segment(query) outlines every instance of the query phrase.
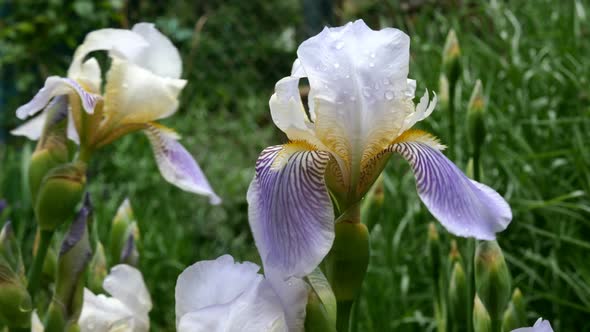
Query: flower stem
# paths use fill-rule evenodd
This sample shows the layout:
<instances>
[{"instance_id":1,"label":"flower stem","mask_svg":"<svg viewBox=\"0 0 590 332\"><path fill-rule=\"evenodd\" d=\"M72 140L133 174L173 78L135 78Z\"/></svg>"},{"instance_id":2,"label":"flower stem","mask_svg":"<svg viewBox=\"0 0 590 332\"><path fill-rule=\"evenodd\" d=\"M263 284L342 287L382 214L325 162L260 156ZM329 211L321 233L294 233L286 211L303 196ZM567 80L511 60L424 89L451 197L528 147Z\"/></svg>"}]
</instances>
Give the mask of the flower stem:
<instances>
[{"instance_id":1,"label":"flower stem","mask_svg":"<svg viewBox=\"0 0 590 332\"><path fill-rule=\"evenodd\" d=\"M449 159L453 161L455 160L455 104L455 100L456 82L450 81L449 92L448 112L449 116L449 135L448 139L449 145Z\"/></svg>"},{"instance_id":2,"label":"flower stem","mask_svg":"<svg viewBox=\"0 0 590 332\"><path fill-rule=\"evenodd\" d=\"M344 300L346 301L337 301L337 316L336 327L338 332L349 332L350 326L350 320L351 310L353 305L353 301Z\"/></svg>"},{"instance_id":3,"label":"flower stem","mask_svg":"<svg viewBox=\"0 0 590 332\"><path fill-rule=\"evenodd\" d=\"M33 301L38 290L39 286L40 278L43 266L54 231L40 230L40 240L38 248L35 256L33 262L32 266L29 272L28 279L28 291Z\"/></svg>"},{"instance_id":4,"label":"flower stem","mask_svg":"<svg viewBox=\"0 0 590 332\"><path fill-rule=\"evenodd\" d=\"M467 261L468 265L467 286L468 295L467 308L467 318L466 322L467 326L467 332L473 332L473 308L474 300L476 292L475 285L475 267L474 263L475 255L476 242L475 238L468 238L467 241L467 250L468 254Z\"/></svg>"}]
</instances>

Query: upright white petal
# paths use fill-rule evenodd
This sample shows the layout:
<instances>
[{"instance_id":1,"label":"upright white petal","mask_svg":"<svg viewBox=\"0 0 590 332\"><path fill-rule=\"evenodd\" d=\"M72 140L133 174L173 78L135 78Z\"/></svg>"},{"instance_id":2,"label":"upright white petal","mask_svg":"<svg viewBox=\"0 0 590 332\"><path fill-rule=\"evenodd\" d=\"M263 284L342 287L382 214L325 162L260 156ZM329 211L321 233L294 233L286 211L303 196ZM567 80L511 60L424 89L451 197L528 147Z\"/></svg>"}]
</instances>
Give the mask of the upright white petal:
<instances>
[{"instance_id":1,"label":"upright white petal","mask_svg":"<svg viewBox=\"0 0 590 332\"><path fill-rule=\"evenodd\" d=\"M149 46L140 53L128 59L138 65L160 76L178 79L181 75L182 69L182 61L179 53L177 49L168 38L155 28L154 24L150 23L138 23L133 26L132 31L140 35L148 42Z\"/></svg>"}]
</instances>

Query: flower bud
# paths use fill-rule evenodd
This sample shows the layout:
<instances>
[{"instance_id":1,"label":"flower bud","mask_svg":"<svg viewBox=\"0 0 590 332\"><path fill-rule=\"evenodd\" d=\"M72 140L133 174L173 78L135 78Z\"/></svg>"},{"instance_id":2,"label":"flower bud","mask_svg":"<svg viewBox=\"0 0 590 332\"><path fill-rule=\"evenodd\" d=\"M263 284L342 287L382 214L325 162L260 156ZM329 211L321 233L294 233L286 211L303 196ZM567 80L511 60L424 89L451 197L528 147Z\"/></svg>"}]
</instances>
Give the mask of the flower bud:
<instances>
[{"instance_id":1,"label":"flower bud","mask_svg":"<svg viewBox=\"0 0 590 332\"><path fill-rule=\"evenodd\" d=\"M427 255L430 263L431 273L434 281L439 279L441 260L441 251L440 238L436 226L435 222L430 222L428 226L427 247L428 248Z\"/></svg>"},{"instance_id":2,"label":"flower bud","mask_svg":"<svg viewBox=\"0 0 590 332\"><path fill-rule=\"evenodd\" d=\"M331 286L335 296L338 301L354 301L360 290L369 261L369 235L367 227L363 224L358 222L354 222L342 221L335 224L335 240L327 261L327 275Z\"/></svg>"},{"instance_id":3,"label":"flower bud","mask_svg":"<svg viewBox=\"0 0 590 332\"><path fill-rule=\"evenodd\" d=\"M468 300L467 279L464 270L460 261L456 261L453 266L450 279L449 288L449 296L450 312L453 322L465 322L467 319L467 310Z\"/></svg>"},{"instance_id":4,"label":"flower bud","mask_svg":"<svg viewBox=\"0 0 590 332\"><path fill-rule=\"evenodd\" d=\"M90 204L89 199L85 199L83 207L79 212L65 237L60 251L59 258L56 284L54 296L48 311L47 326L47 331L67 331L76 326L82 309L85 272L92 254L88 233L87 224L91 216L92 208Z\"/></svg>"},{"instance_id":5,"label":"flower bud","mask_svg":"<svg viewBox=\"0 0 590 332\"><path fill-rule=\"evenodd\" d=\"M50 171L44 178L40 187L35 207L35 211L38 223L41 230L52 231L60 225L72 217L85 189L86 178L85 174L86 170L86 164L79 162L75 162L58 166Z\"/></svg>"},{"instance_id":6,"label":"flower bud","mask_svg":"<svg viewBox=\"0 0 590 332\"><path fill-rule=\"evenodd\" d=\"M119 264L126 248L129 245L130 237L133 231L133 224L136 224L134 214L128 199L125 199L118 209L118 210L112 222L109 247L109 253L111 261L111 266ZM133 245L138 236L131 240ZM138 231L137 234L132 235L138 235Z\"/></svg>"},{"instance_id":7,"label":"flower bud","mask_svg":"<svg viewBox=\"0 0 590 332\"><path fill-rule=\"evenodd\" d=\"M14 235L12 228L11 223L7 222L0 232L0 322L10 327L24 327L28 326L32 308L32 302L26 287L26 281L24 275L24 269L17 241Z\"/></svg>"},{"instance_id":8,"label":"flower bud","mask_svg":"<svg viewBox=\"0 0 590 332\"><path fill-rule=\"evenodd\" d=\"M453 238L451 241L450 247L451 246L449 253L449 262L451 263L451 267L453 267L455 262L459 262L463 263L462 257L457 245L457 241Z\"/></svg>"},{"instance_id":9,"label":"flower bud","mask_svg":"<svg viewBox=\"0 0 590 332\"><path fill-rule=\"evenodd\" d=\"M336 321L337 307L336 300L329 283L324 275L318 267L311 274L307 276L307 280L311 287L308 296L308 301L306 309L305 326L305 331L331 331L336 332Z\"/></svg>"},{"instance_id":10,"label":"flower bud","mask_svg":"<svg viewBox=\"0 0 590 332\"><path fill-rule=\"evenodd\" d=\"M469 101L467 113L467 123L468 137L472 150L481 147L484 142L486 134L486 131L484 118L485 102L482 89L482 84L480 80L477 80Z\"/></svg>"},{"instance_id":11,"label":"flower bud","mask_svg":"<svg viewBox=\"0 0 590 332\"><path fill-rule=\"evenodd\" d=\"M102 293L103 291L102 284L107 275L107 266L105 252L104 248L101 242L99 240L96 245L95 251L93 256L89 264L89 271L88 288L95 293Z\"/></svg>"},{"instance_id":12,"label":"flower bud","mask_svg":"<svg viewBox=\"0 0 590 332\"><path fill-rule=\"evenodd\" d=\"M3 210L7 207L7 203L6 200L2 199L0 199L0 215L2 214Z\"/></svg>"},{"instance_id":13,"label":"flower bud","mask_svg":"<svg viewBox=\"0 0 590 332\"><path fill-rule=\"evenodd\" d=\"M513 292L510 304L509 302L508 307L504 313L502 327L502 331L511 331L520 327L526 325L526 313L524 301L521 291L517 287Z\"/></svg>"},{"instance_id":14,"label":"flower bud","mask_svg":"<svg viewBox=\"0 0 590 332\"><path fill-rule=\"evenodd\" d=\"M452 28L447 35L442 55L442 60L443 70L448 80L451 85L455 85L459 77L461 68L460 59L460 48L458 40L455 32Z\"/></svg>"},{"instance_id":15,"label":"flower bud","mask_svg":"<svg viewBox=\"0 0 590 332\"><path fill-rule=\"evenodd\" d=\"M43 132L37 144L37 146L31 158L28 175L29 179L29 185L32 199L35 203L40 184L47 173L52 169L68 161L67 133L68 109L67 95L62 95L54 98L50 104L46 107L46 118Z\"/></svg>"},{"instance_id":16,"label":"flower bud","mask_svg":"<svg viewBox=\"0 0 590 332\"><path fill-rule=\"evenodd\" d=\"M511 277L509 272L501 249L496 241L481 241L477 248L475 255L475 281L477 294L485 306L494 325L501 322L503 312L510 298L511 288Z\"/></svg>"},{"instance_id":17,"label":"flower bud","mask_svg":"<svg viewBox=\"0 0 590 332\"><path fill-rule=\"evenodd\" d=\"M437 95L438 99L438 103L443 111L447 110L449 106L449 100L450 96L449 89L449 82L447 76L443 73L442 72L439 76L438 94Z\"/></svg>"},{"instance_id":18,"label":"flower bud","mask_svg":"<svg viewBox=\"0 0 590 332\"><path fill-rule=\"evenodd\" d=\"M473 311L473 324L474 332L492 332L491 320L489 315L484 305L480 299L478 295L475 295Z\"/></svg>"},{"instance_id":19,"label":"flower bud","mask_svg":"<svg viewBox=\"0 0 590 332\"><path fill-rule=\"evenodd\" d=\"M136 222L133 222L129 228L127 240L121 252L120 257L120 263L129 265L137 267L139 262L139 253L137 249L136 243L139 236L139 231Z\"/></svg>"}]
</instances>

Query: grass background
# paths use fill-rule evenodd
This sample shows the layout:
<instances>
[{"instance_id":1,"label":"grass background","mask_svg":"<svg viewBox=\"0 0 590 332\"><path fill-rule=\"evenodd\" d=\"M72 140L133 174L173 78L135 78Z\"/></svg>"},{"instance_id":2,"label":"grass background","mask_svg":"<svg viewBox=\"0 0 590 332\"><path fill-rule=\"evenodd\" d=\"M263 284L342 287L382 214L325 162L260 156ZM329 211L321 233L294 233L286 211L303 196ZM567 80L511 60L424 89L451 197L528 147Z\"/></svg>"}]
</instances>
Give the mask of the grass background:
<instances>
[{"instance_id":1,"label":"grass background","mask_svg":"<svg viewBox=\"0 0 590 332\"><path fill-rule=\"evenodd\" d=\"M178 114L164 122L183 134L183 144L193 153L224 203L218 207L208 206L206 198L185 193L168 184L159 176L147 139L140 134L129 135L96 155L89 171L89 190L94 198L99 236L106 242L112 216L123 199L129 196L141 229L140 264L153 299L152 331L173 331L174 321L174 285L179 272L194 262L228 253L240 260L259 261L247 223L246 191L258 153L266 146L284 143L287 138L272 124L267 104L275 83L289 73L296 49L309 27L303 4L297 1L207 1L166 6L147 1L8 2L0 7L0 68L2 73L0 103L0 196L11 204L0 218L14 220L23 243L31 243L34 224L23 176L32 143L8 136L6 131L17 124L13 110L31 97L49 74L64 75L75 47L89 31L104 27L129 27L136 22L151 21L177 44L184 60L184 78L188 79ZM488 104L486 118L489 132L483 156L484 182L506 197L513 209L514 221L499 237L515 284L525 293L530 325L540 316L550 320L556 331L590 331L590 148L590 76L590 5L582 0L556 1L340 1L333 5L333 24L363 17L371 27L394 26L406 31L412 38L410 76L418 81L418 91L437 88L442 48L447 31L454 27L461 43L463 68L458 96L456 163L464 169L469 155L464 131L465 107L476 79L482 79ZM432 289L426 258L427 224L433 219L419 201L410 169L401 158L393 157L386 170L384 180L385 201L381 210L372 215L371 261L356 315L355 331L433 331ZM437 110L419 126L447 141L447 115ZM452 237L439 228L446 250Z\"/></svg>"}]
</instances>

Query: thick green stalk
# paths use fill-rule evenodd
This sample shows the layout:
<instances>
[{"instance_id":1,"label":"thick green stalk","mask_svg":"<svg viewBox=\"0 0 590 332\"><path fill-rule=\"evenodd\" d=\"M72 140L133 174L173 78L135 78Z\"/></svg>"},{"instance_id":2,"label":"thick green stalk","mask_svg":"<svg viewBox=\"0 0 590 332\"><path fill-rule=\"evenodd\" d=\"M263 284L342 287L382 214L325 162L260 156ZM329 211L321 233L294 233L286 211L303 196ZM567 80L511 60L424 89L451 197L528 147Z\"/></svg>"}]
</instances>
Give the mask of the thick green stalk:
<instances>
[{"instance_id":1,"label":"thick green stalk","mask_svg":"<svg viewBox=\"0 0 590 332\"><path fill-rule=\"evenodd\" d=\"M353 301L337 301L337 317L336 326L338 332L349 332L350 324L350 318L351 310L353 305Z\"/></svg>"},{"instance_id":2,"label":"thick green stalk","mask_svg":"<svg viewBox=\"0 0 590 332\"><path fill-rule=\"evenodd\" d=\"M468 256L467 263L467 289L468 293L467 310L467 318L466 322L467 326L467 332L473 332L473 300L475 297L475 272L474 264L475 254L476 242L475 238L468 238L467 241L467 252Z\"/></svg>"},{"instance_id":3,"label":"thick green stalk","mask_svg":"<svg viewBox=\"0 0 590 332\"><path fill-rule=\"evenodd\" d=\"M36 253L34 257L33 263L28 276L28 291L33 301L37 292L39 287L40 277L42 272L43 266L48 249L49 248L54 231L40 230L40 239L38 248Z\"/></svg>"}]
</instances>

